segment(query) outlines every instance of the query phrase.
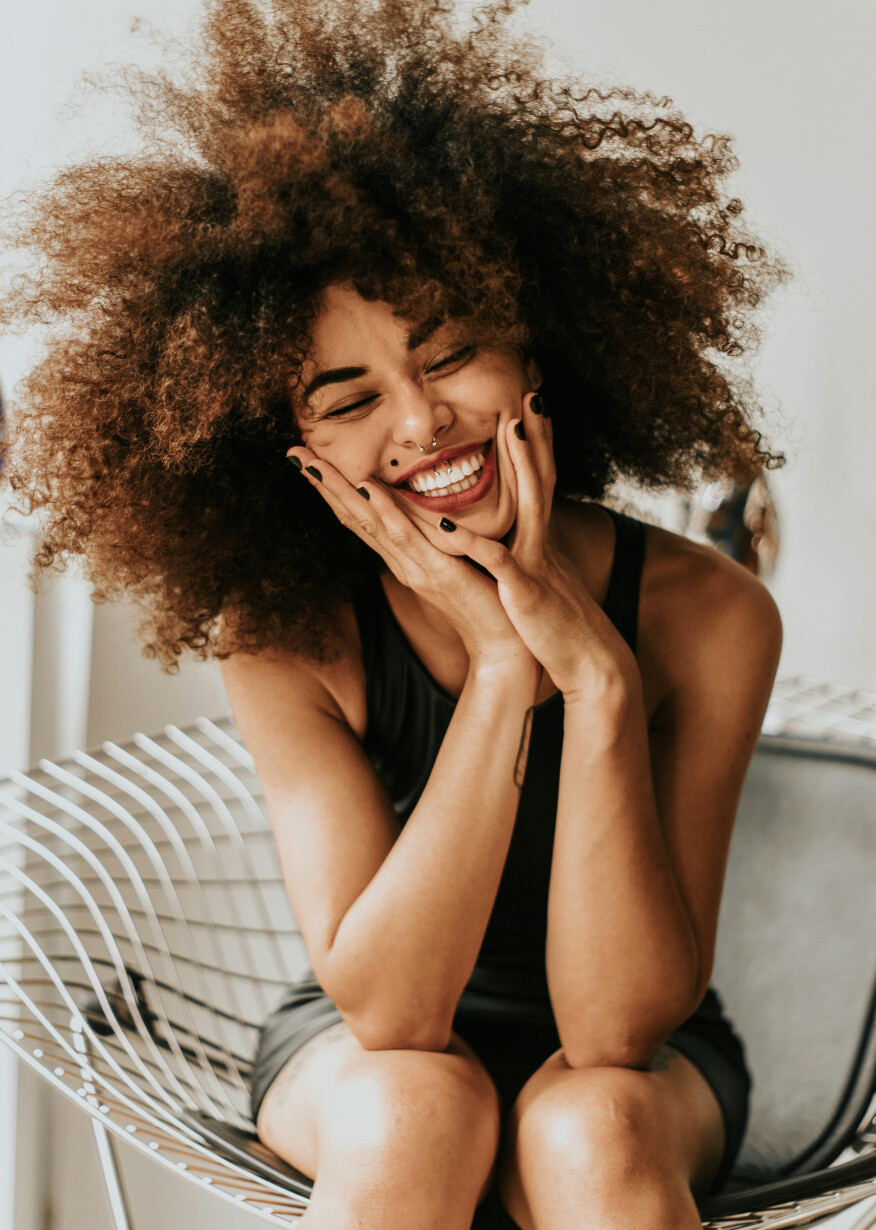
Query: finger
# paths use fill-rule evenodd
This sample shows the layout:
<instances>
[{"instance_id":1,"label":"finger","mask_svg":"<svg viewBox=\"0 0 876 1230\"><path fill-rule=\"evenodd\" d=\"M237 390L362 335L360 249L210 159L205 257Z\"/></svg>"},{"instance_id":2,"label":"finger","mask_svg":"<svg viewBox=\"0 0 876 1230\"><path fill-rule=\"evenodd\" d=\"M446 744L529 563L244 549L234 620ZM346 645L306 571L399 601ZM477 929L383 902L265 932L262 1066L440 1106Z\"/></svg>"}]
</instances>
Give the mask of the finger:
<instances>
[{"instance_id":1,"label":"finger","mask_svg":"<svg viewBox=\"0 0 876 1230\"><path fill-rule=\"evenodd\" d=\"M546 517L549 518L552 498L556 480L556 471L553 447L553 429L545 397L538 393L532 393L525 396L523 400L523 421L535 465L540 476L545 499Z\"/></svg>"},{"instance_id":2,"label":"finger","mask_svg":"<svg viewBox=\"0 0 876 1230\"><path fill-rule=\"evenodd\" d=\"M392 498L378 479L365 480L356 487L324 458L318 457L303 448L295 448L288 451L289 460L301 464L301 475L316 488L342 524L378 552L399 580L406 584L415 584L422 571L434 573L447 561L447 553L440 551L426 540L418 528Z\"/></svg>"},{"instance_id":3,"label":"finger","mask_svg":"<svg viewBox=\"0 0 876 1230\"><path fill-rule=\"evenodd\" d=\"M381 512L377 502L363 498L361 491L355 491L350 483L330 463L302 448L288 450L287 456L301 476L315 488L343 526L348 529L385 557L385 544L381 540L380 530Z\"/></svg>"},{"instance_id":4,"label":"finger","mask_svg":"<svg viewBox=\"0 0 876 1230\"><path fill-rule=\"evenodd\" d=\"M522 419L515 419L509 423L506 437L508 450L515 469L517 492L517 513L511 547L514 557L530 575L536 575L544 559L544 542L547 519L547 509L541 474L536 467L531 437L526 435Z\"/></svg>"},{"instance_id":5,"label":"finger","mask_svg":"<svg viewBox=\"0 0 876 1230\"><path fill-rule=\"evenodd\" d=\"M510 549L500 542L477 534L445 517L438 524L445 537L454 539L453 545L456 550L488 572L508 591L509 598L522 607L528 598L536 598L541 588L522 568Z\"/></svg>"},{"instance_id":6,"label":"finger","mask_svg":"<svg viewBox=\"0 0 876 1230\"><path fill-rule=\"evenodd\" d=\"M434 524L410 505L392 484L385 482L385 480L372 477L369 481L369 486L378 486L384 493L386 498L404 519L410 522L426 540L444 554L463 555L462 551L456 550L453 546L453 540L446 534L437 530Z\"/></svg>"}]
</instances>

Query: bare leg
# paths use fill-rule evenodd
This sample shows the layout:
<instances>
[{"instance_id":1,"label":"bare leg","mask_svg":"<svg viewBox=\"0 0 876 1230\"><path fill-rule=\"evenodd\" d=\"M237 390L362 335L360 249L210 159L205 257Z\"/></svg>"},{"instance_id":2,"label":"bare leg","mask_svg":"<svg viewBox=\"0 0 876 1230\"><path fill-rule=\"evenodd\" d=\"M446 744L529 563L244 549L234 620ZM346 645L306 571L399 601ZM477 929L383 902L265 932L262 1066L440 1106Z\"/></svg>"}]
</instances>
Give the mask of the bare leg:
<instances>
[{"instance_id":1,"label":"bare leg","mask_svg":"<svg viewBox=\"0 0 876 1230\"><path fill-rule=\"evenodd\" d=\"M723 1152L724 1130L720 1109L709 1085L691 1062L670 1047L665 1047L650 1071L615 1068L571 1069L558 1051L526 1083L510 1115L508 1137L500 1172L499 1191L509 1212L523 1230L629 1230L702 1230L693 1192L706 1189L718 1167Z\"/></svg>"},{"instance_id":2,"label":"bare leg","mask_svg":"<svg viewBox=\"0 0 876 1230\"><path fill-rule=\"evenodd\" d=\"M314 1230L469 1230L476 1205L489 1188L498 1146L499 1116L497 1092L474 1052L455 1034L448 1050L441 1053L408 1050L366 1051L342 1023L313 1038L287 1065L270 1088L259 1114L258 1134L269 1147L315 1181L313 1196L301 1226Z\"/></svg>"}]
</instances>

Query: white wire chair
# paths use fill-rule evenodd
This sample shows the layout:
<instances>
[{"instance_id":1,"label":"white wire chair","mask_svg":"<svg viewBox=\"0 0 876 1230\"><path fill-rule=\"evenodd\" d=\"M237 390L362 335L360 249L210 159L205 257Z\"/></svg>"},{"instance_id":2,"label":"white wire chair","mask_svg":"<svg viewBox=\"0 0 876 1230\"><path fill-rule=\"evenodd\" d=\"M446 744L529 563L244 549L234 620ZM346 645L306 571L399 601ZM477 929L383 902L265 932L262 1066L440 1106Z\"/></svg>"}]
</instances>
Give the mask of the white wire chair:
<instances>
[{"instance_id":1,"label":"white wire chair","mask_svg":"<svg viewBox=\"0 0 876 1230\"><path fill-rule=\"evenodd\" d=\"M0 1040L90 1117L117 1230L134 1227L115 1163L113 1139L120 1136L157 1161L277 1226L296 1221L306 1209L311 1183L257 1142L249 1114L248 1076L260 1026L289 983L301 977L308 960L284 888L260 786L233 720L228 716L77 753L59 763L43 760L30 773L10 772L0 784ZM731 1190L701 1206L704 1225L715 1230L806 1226L876 1193L876 1038L873 991L876 957L871 935L848 955L848 1021L838 1059L812 1083L822 1103L781 1121L781 1104L756 1113ZM736 829L759 842L776 783L798 778L808 799L818 792L806 774L839 773L849 797L836 796L834 816L848 813L871 847L876 826L876 697L803 677L778 680L744 794ZM754 917L752 937L730 917L749 890L751 859L734 839L717 970L749 969L762 920ZM746 996L746 978L730 993L720 977L717 983L746 1040L755 1037L755 1089L762 1074L758 1064L759 994ZM768 854L755 844L753 858L768 865ZM831 949L828 972L841 964ZM853 861L870 874L859 850Z\"/></svg>"}]
</instances>

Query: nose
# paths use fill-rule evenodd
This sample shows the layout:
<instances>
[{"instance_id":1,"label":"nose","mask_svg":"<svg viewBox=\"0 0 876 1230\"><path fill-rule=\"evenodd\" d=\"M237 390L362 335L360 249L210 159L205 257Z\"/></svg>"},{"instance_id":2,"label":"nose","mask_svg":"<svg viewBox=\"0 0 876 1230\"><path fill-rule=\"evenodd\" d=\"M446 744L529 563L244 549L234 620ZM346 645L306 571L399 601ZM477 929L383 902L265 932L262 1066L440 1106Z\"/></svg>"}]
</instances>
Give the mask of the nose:
<instances>
[{"instance_id":1,"label":"nose","mask_svg":"<svg viewBox=\"0 0 876 1230\"><path fill-rule=\"evenodd\" d=\"M437 397L433 397L417 381L409 380L397 392L398 409L393 430L393 441L399 447L409 447L416 445L418 449L429 449L434 439L437 443L439 433L451 425L453 413L449 406Z\"/></svg>"}]
</instances>

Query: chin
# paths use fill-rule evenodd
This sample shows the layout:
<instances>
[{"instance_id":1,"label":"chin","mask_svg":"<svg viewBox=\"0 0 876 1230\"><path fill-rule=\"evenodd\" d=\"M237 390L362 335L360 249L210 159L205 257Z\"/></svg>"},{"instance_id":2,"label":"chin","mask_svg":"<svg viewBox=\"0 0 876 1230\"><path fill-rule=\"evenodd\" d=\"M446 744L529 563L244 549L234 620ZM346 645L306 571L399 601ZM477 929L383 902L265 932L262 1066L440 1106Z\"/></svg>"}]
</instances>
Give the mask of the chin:
<instances>
[{"instance_id":1,"label":"chin","mask_svg":"<svg viewBox=\"0 0 876 1230\"><path fill-rule=\"evenodd\" d=\"M507 540L513 532L516 524L517 509L516 504L502 516L499 509L498 527L490 529L482 535L507 546ZM480 532L472 526L475 532Z\"/></svg>"}]
</instances>

